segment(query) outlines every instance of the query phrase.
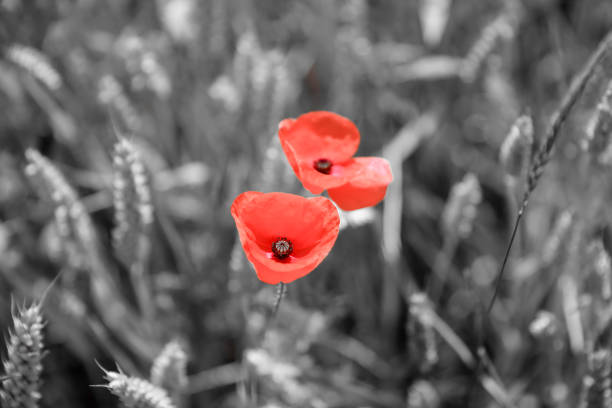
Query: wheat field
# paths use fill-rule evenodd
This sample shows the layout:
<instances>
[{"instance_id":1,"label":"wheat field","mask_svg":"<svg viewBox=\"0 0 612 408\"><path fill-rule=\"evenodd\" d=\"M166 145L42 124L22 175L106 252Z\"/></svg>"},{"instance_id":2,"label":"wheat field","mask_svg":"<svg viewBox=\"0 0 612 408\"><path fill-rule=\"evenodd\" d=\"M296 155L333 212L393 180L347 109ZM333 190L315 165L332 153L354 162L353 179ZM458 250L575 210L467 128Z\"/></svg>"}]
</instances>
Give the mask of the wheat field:
<instances>
[{"instance_id":1,"label":"wheat field","mask_svg":"<svg viewBox=\"0 0 612 408\"><path fill-rule=\"evenodd\" d=\"M612 407L612 3L608 0L108 0L0 0L0 362L0 407L69 407L187 408L192 407L295 407L299 408ZM374 157L390 169L384 200L371 199L362 208L346 210L334 189L313 195L283 138L290 120L313 111L329 111L349 120L358 130L358 157ZM323 205L337 229L307 231L299 225L321 221L316 215L286 221L325 249L304 275L289 283L266 280L247 245L251 238L233 204L244 191L289 193ZM271 261L288 268L305 237L275 238ZM293 212L259 207L262 229ZM314 163L318 173L330 174L330 156Z\"/></svg>"}]
</instances>

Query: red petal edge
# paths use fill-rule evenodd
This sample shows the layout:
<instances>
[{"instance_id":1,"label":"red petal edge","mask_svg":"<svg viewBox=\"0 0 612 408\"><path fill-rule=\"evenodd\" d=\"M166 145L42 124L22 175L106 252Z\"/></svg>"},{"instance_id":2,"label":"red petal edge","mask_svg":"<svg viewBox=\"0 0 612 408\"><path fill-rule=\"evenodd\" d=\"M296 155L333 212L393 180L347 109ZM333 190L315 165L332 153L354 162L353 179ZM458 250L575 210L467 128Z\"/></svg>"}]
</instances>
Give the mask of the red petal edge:
<instances>
[{"instance_id":1,"label":"red petal edge","mask_svg":"<svg viewBox=\"0 0 612 408\"><path fill-rule=\"evenodd\" d=\"M385 195L387 187L392 181L393 177L389 163L386 159L375 157L356 157L354 160L357 169L354 176L345 184L336 188L330 188L328 191L330 198L343 210L350 211L375 205L382 201Z\"/></svg>"}]
</instances>

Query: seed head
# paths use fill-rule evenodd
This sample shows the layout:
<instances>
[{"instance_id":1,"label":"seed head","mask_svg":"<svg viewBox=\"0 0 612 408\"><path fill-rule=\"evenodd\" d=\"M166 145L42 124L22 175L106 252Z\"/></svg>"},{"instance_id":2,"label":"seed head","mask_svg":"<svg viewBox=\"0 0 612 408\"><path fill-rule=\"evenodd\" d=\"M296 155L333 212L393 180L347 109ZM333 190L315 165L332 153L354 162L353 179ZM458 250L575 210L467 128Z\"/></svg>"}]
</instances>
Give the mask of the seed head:
<instances>
[{"instance_id":1,"label":"seed head","mask_svg":"<svg viewBox=\"0 0 612 408\"><path fill-rule=\"evenodd\" d=\"M602 299L607 301L612 298L612 261L610 256L603 244L602 240L597 240L588 245L588 258L591 260L593 269L598 279L598 288Z\"/></svg>"},{"instance_id":2,"label":"seed head","mask_svg":"<svg viewBox=\"0 0 612 408\"><path fill-rule=\"evenodd\" d=\"M539 310L536 316L529 326L529 330L530 334L536 338L541 339L548 338L554 336L559 330L559 323L557 319L554 314L548 311L544 310Z\"/></svg>"},{"instance_id":3,"label":"seed head","mask_svg":"<svg viewBox=\"0 0 612 408\"><path fill-rule=\"evenodd\" d=\"M177 392L184 388L187 384L186 368L187 360L187 355L179 343L174 340L165 346L159 355L155 360L151 368L151 382L155 385L163 388L169 392Z\"/></svg>"},{"instance_id":4,"label":"seed head","mask_svg":"<svg viewBox=\"0 0 612 408\"><path fill-rule=\"evenodd\" d=\"M589 360L590 366L589 374L583 380L583 393L580 408L602 408L612 406L612 402L611 365L612 363L610 353L606 350L598 350L591 355Z\"/></svg>"},{"instance_id":5,"label":"seed head","mask_svg":"<svg viewBox=\"0 0 612 408\"><path fill-rule=\"evenodd\" d=\"M293 251L293 246L290 240L284 237L279 237L272 245L272 251L278 259L284 259L291 255Z\"/></svg>"},{"instance_id":6,"label":"seed head","mask_svg":"<svg viewBox=\"0 0 612 408\"><path fill-rule=\"evenodd\" d=\"M115 221L115 228L113 232L113 241L115 248L120 250L122 257L128 260L133 256L138 244L138 238L147 236L148 228L153 220L153 207L151 201L151 195L148 177L145 168L135 147L127 139L122 139L116 144L113 159L114 170L113 183L113 197Z\"/></svg>"},{"instance_id":7,"label":"seed head","mask_svg":"<svg viewBox=\"0 0 612 408\"><path fill-rule=\"evenodd\" d=\"M587 132L586 145L588 149L597 159L600 164L612 164L612 146L611 142L612 132L612 81L610 81L603 96L597 106L596 109L587 126Z\"/></svg>"},{"instance_id":8,"label":"seed head","mask_svg":"<svg viewBox=\"0 0 612 408\"><path fill-rule=\"evenodd\" d=\"M43 368L42 363L44 343L43 331L44 325L39 304L35 304L27 308L19 309L13 313L13 330L10 334L7 344L8 359L3 362L4 370L6 377L1 383L0 390L0 400L3 406L10 408L27 407L38 408L38 401L41 397L39 391L41 383L40 376Z\"/></svg>"},{"instance_id":9,"label":"seed head","mask_svg":"<svg viewBox=\"0 0 612 408\"><path fill-rule=\"evenodd\" d=\"M42 83L51 91L58 90L62 85L62 79L58 72L51 64L47 56L40 51L34 48L18 44L13 44L6 52L7 59L16 65L25 70Z\"/></svg>"},{"instance_id":10,"label":"seed head","mask_svg":"<svg viewBox=\"0 0 612 408\"><path fill-rule=\"evenodd\" d=\"M425 380L417 380L409 387L407 394L407 408L429 407L436 408L440 406L440 396L432 384Z\"/></svg>"},{"instance_id":11,"label":"seed head","mask_svg":"<svg viewBox=\"0 0 612 408\"><path fill-rule=\"evenodd\" d=\"M141 119L138 112L125 92L124 88L120 82L114 77L109 75L104 75L98 82L98 100L105 106L109 108L115 113L117 113L125 126L132 132L137 133L142 127Z\"/></svg>"},{"instance_id":12,"label":"seed head","mask_svg":"<svg viewBox=\"0 0 612 408\"><path fill-rule=\"evenodd\" d=\"M64 176L52 162L35 149L28 149L25 154L28 162L25 172L41 196L50 200L56 209L56 221L60 228L59 233L69 234L63 237L66 242L70 240L83 249L83 252L93 251L95 247L95 232L92 221L85 207L74 189L68 182Z\"/></svg>"},{"instance_id":13,"label":"seed head","mask_svg":"<svg viewBox=\"0 0 612 408\"><path fill-rule=\"evenodd\" d=\"M508 175L515 177L521 177L526 171L529 164L533 142L533 132L534 134L533 122L529 116L523 115L516 119L502 145L500 151L500 160Z\"/></svg>"},{"instance_id":14,"label":"seed head","mask_svg":"<svg viewBox=\"0 0 612 408\"><path fill-rule=\"evenodd\" d=\"M324 174L330 174L333 165L331 161L328 159L322 158L315 161L314 166L317 171Z\"/></svg>"},{"instance_id":15,"label":"seed head","mask_svg":"<svg viewBox=\"0 0 612 408\"><path fill-rule=\"evenodd\" d=\"M488 57L494 52L496 48L502 41L510 39L515 35L516 29L514 20L506 15L502 14L485 26L477 40L475 41L465 57L460 70L460 76L464 81L469 83L474 81L480 69Z\"/></svg>"},{"instance_id":16,"label":"seed head","mask_svg":"<svg viewBox=\"0 0 612 408\"><path fill-rule=\"evenodd\" d=\"M107 387L112 393L118 397L125 408L174 408L175 406L165 391L143 379L127 376L120 372L114 372L110 371L105 373L105 378L108 382Z\"/></svg>"},{"instance_id":17,"label":"seed head","mask_svg":"<svg viewBox=\"0 0 612 408\"><path fill-rule=\"evenodd\" d=\"M462 181L454 185L451 190L450 195L442 215L442 228L445 234L453 235L461 238L465 238L471 233L478 205L482 199L482 194L479 182L474 174L469 173L465 175Z\"/></svg>"}]
</instances>

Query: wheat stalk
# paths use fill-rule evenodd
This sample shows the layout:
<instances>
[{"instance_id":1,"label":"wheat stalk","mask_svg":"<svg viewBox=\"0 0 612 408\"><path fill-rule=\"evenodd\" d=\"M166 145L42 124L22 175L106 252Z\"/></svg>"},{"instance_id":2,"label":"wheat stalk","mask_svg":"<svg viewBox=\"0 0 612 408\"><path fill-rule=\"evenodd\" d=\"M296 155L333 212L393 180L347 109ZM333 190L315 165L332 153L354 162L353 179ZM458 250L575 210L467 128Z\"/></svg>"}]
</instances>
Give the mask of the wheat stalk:
<instances>
[{"instance_id":1,"label":"wheat stalk","mask_svg":"<svg viewBox=\"0 0 612 408\"><path fill-rule=\"evenodd\" d=\"M589 80L592 76L597 68L606 56L606 53L612 43L612 33L609 33L601 42L580 73L573 81L569 89L564 96L559 107L553 114L543 139L544 140L534 157L527 176L526 187L507 248L494 287L494 292L488 307L488 312L490 312L495 302L508 259L523 215L528 205L529 199L531 195L538 183L548 162L550 161L552 150L558 139L561 127L569 115L573 107L584 90Z\"/></svg>"},{"instance_id":2,"label":"wheat stalk","mask_svg":"<svg viewBox=\"0 0 612 408\"><path fill-rule=\"evenodd\" d=\"M226 50L228 41L227 32L230 19L229 6L225 0L212 0L210 3L211 8L210 15L210 20L208 36L209 40L209 49L212 55L221 55Z\"/></svg>"},{"instance_id":3,"label":"wheat stalk","mask_svg":"<svg viewBox=\"0 0 612 408\"><path fill-rule=\"evenodd\" d=\"M115 145L113 160L114 169L113 186L113 198L115 221L115 227L113 231L113 246L119 257L130 270L130 275L138 300L141 311L151 317L154 308L150 293L151 289L150 279L146 272L146 264L149 257L151 244L150 239L150 227L153 221L153 209L149 181L146 170L134 145L126 139L122 138Z\"/></svg>"},{"instance_id":4,"label":"wheat stalk","mask_svg":"<svg viewBox=\"0 0 612 408\"><path fill-rule=\"evenodd\" d=\"M461 239L465 238L472 232L474 220L477 214L477 208L482 199L482 191L477 177L471 173L467 173L462 180L454 185L451 190L446 204L441 217L441 227L443 235L443 241L442 248L438 253L434 262L433 273L427 284L431 300L436 304L442 294L448 275L448 271L457 246Z\"/></svg>"}]
</instances>

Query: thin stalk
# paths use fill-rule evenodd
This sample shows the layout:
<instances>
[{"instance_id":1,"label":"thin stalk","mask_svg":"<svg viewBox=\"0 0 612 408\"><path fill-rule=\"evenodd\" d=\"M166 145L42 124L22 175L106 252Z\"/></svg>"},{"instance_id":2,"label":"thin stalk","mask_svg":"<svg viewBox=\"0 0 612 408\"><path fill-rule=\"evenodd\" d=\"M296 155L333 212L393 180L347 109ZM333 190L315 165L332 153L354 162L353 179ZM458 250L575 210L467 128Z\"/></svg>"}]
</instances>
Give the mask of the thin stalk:
<instances>
[{"instance_id":1,"label":"thin stalk","mask_svg":"<svg viewBox=\"0 0 612 408\"><path fill-rule=\"evenodd\" d=\"M435 259L433 267L433 273L428 282L428 291L431 301L436 305L442 295L446 282L448 278L449 270L451 266L453 257L457 248L458 242L458 237L453 234L452 236L445 236L443 244Z\"/></svg>"},{"instance_id":2,"label":"thin stalk","mask_svg":"<svg viewBox=\"0 0 612 408\"><path fill-rule=\"evenodd\" d=\"M483 389L501 406L505 408L513 408L516 406L509 393L501 382L491 362L489 361L482 361L484 355L480 354L476 357L462 340L453 330L431 307L428 306L422 309L420 318L428 320L434 329L438 334L451 348L457 355L464 365L473 371ZM479 372L481 367L485 369L484 372Z\"/></svg>"},{"instance_id":3,"label":"thin stalk","mask_svg":"<svg viewBox=\"0 0 612 408\"><path fill-rule=\"evenodd\" d=\"M531 194L536 187L543 173L545 167L550 160L552 150L559 136L561 127L569 115L572 109L583 92L589 80L593 75L595 70L606 56L612 42L612 32L610 32L601 42L580 73L573 81L569 89L564 96L559 108L553 114L544 137L544 142L540 147L533 160L527 178L527 187L525 191L521 205L518 211L512 234L506 250L502 264L496 280L494 292L488 307L488 313L490 313L496 299L506 266L517 232L520 222L525 211Z\"/></svg>"},{"instance_id":4,"label":"thin stalk","mask_svg":"<svg viewBox=\"0 0 612 408\"><path fill-rule=\"evenodd\" d=\"M141 231L138 236L135 261L130 267L130 276L135 292L139 307L150 330L152 328L155 316L155 304L152 298L152 286L150 276L146 273L150 252L151 244L147 235Z\"/></svg>"},{"instance_id":5,"label":"thin stalk","mask_svg":"<svg viewBox=\"0 0 612 408\"><path fill-rule=\"evenodd\" d=\"M279 309L282 299L286 291L286 284L282 282L280 282L277 287L276 297L273 306L273 311L271 316L271 320L275 318Z\"/></svg>"}]
</instances>

